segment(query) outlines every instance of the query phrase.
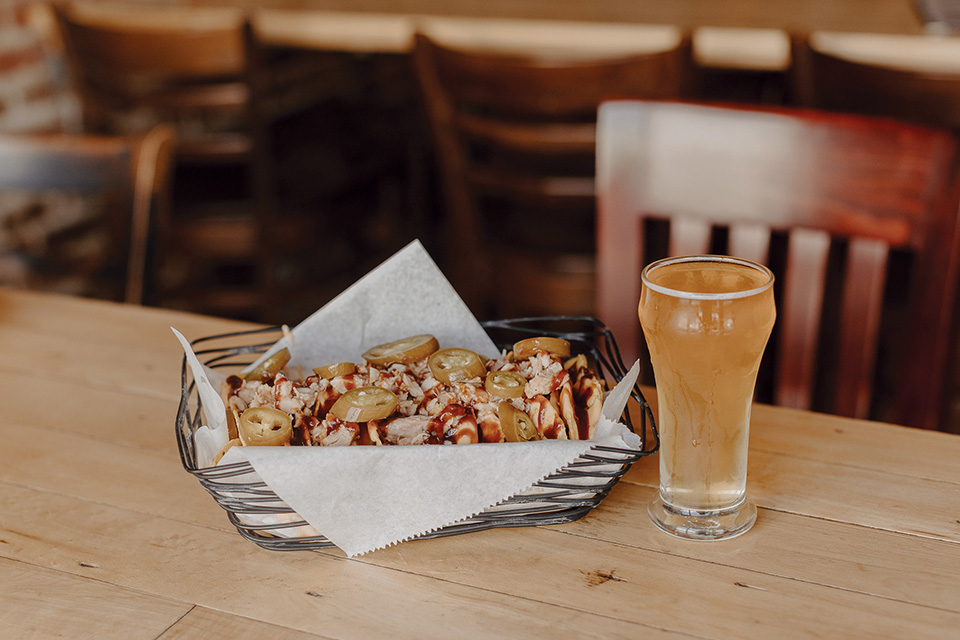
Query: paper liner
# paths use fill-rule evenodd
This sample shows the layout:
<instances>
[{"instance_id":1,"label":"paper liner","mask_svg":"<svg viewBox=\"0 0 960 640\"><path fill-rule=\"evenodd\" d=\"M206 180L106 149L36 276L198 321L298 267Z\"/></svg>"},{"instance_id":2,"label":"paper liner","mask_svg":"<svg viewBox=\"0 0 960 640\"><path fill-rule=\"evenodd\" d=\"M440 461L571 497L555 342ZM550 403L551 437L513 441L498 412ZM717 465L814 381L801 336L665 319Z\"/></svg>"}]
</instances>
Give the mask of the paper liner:
<instances>
[{"instance_id":1,"label":"paper liner","mask_svg":"<svg viewBox=\"0 0 960 640\"><path fill-rule=\"evenodd\" d=\"M527 491L540 480L575 461L594 446L603 445L640 450L642 441L618 421L640 369L637 363L628 375L607 397L595 438L590 441L545 441L526 443L391 447L232 447L220 464L246 460L275 494L312 526L351 557L401 542L471 517L515 495ZM360 361L360 354L370 346L415 334L433 333L442 347L467 347L489 358L498 355L496 347L419 243L413 242L294 329L291 365L306 368L339 361ZM195 433L196 461L204 467L227 441L225 410L213 377L221 377L200 364L185 338L175 329L197 383L206 421ZM270 351L287 345L284 338Z\"/></svg>"}]
</instances>

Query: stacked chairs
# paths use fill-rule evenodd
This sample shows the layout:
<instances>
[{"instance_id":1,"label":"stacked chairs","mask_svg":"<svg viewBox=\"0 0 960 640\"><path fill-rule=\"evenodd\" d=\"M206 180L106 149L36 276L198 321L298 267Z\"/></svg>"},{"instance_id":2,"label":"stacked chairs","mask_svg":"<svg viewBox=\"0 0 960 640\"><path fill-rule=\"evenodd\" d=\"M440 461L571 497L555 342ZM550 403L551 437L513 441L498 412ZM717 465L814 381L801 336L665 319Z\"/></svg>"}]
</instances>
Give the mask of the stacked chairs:
<instances>
[{"instance_id":1,"label":"stacked chairs","mask_svg":"<svg viewBox=\"0 0 960 640\"><path fill-rule=\"evenodd\" d=\"M760 401L934 429L942 427L946 384L950 370L960 249L958 143L951 133L882 119L811 111L615 100L600 107L598 131L598 312L619 338L625 357L642 353L637 310L642 265L663 256L706 252L734 254L769 264L777 277L778 321L758 382Z\"/></svg>"}]
</instances>

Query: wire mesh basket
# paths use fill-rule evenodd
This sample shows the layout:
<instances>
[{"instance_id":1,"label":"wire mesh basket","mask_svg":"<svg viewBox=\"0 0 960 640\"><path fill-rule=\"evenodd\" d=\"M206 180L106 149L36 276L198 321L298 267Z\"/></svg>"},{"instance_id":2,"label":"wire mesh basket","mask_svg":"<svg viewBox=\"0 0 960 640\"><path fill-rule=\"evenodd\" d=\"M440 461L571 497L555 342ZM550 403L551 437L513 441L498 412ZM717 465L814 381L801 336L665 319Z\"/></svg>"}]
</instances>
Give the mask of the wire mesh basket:
<instances>
[{"instance_id":1,"label":"wire mesh basket","mask_svg":"<svg viewBox=\"0 0 960 640\"><path fill-rule=\"evenodd\" d=\"M419 539L454 535L493 528L559 524L579 519L599 504L634 462L657 451L659 439L651 410L639 388L635 386L630 397L639 405L639 424L634 426L628 406L621 420L641 438L642 444L638 450L597 445L572 463L545 478L529 489L485 510L478 515L423 535ZM271 550L307 550L333 547L333 543L314 529L278 497L247 462L199 467L193 436L202 423L202 404L185 357L182 366L181 396L176 421L176 436L183 465L228 513L229 520L243 537ZM500 349L510 349L517 340L534 336L554 336L569 340L573 354L584 353L601 378L618 382L628 373L613 336L602 322L592 317L565 317L524 318L484 322L483 327ZM210 368L236 372L251 364L283 335L280 326L265 329L223 334L196 339L191 343L198 358Z\"/></svg>"}]
</instances>

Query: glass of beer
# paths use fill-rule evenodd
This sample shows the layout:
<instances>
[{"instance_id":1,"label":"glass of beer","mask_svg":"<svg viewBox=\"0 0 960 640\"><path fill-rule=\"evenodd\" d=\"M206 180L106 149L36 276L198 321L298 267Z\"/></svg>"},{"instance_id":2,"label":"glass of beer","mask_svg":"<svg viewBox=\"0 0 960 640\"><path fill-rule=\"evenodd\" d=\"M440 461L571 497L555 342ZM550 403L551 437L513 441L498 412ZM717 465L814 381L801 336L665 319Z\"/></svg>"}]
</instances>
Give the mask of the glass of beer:
<instances>
[{"instance_id":1,"label":"glass of beer","mask_svg":"<svg viewBox=\"0 0 960 640\"><path fill-rule=\"evenodd\" d=\"M658 497L649 505L649 514L658 527L681 538L716 541L745 533L756 521L756 507L745 497L749 427L754 390L761 358L776 319L771 270L752 261L724 256L683 256L656 261L643 269L639 317L651 357L658 398L660 440L659 461L660 480Z\"/></svg>"}]
</instances>

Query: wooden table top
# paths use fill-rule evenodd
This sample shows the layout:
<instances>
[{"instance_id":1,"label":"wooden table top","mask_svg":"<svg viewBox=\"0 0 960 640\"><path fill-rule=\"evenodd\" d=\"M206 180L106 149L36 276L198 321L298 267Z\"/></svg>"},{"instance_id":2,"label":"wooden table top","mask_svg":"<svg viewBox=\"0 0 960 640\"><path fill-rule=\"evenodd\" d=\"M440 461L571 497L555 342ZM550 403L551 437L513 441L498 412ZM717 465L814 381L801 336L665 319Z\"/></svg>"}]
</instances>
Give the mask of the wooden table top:
<instances>
[{"instance_id":1,"label":"wooden table top","mask_svg":"<svg viewBox=\"0 0 960 640\"><path fill-rule=\"evenodd\" d=\"M537 49L563 48L589 54L656 49L682 30L692 32L695 58L703 67L760 71L782 71L790 66L789 31L808 33L818 31L874 35L896 35L900 38L855 43L859 53L877 51L883 58L897 58L902 48L909 59L916 59L914 40L927 41L924 26L909 0L745 0L702 1L696 0L656 0L639 3L634 0L556 0L520 3L513 0L491 0L483 3L443 0L368 0L361 2L330 0L177 0L171 4L133 7L164 13L177 24L176 7L210 12L243 9L252 11L259 34L269 43L321 50L385 53L404 53L411 49L413 34L419 29L452 45ZM87 9L100 14L117 13L130 5L116 5L117 0L79 0ZM946 53L933 52L933 58L954 57L956 47L948 44ZM52 27L48 18L39 17L34 21ZM936 43L919 46L938 49L943 46ZM933 40L955 40L946 36Z\"/></svg>"},{"instance_id":2,"label":"wooden table top","mask_svg":"<svg viewBox=\"0 0 960 640\"><path fill-rule=\"evenodd\" d=\"M225 6L273 10L340 11L363 14L387 14L428 15L471 18L503 18L599 22L629 24L667 24L690 28L706 27L848 31L867 33L921 34L925 30L911 0L734 0L643 0L528 0L521 2L513 0L325 0L175 0L181 4L204 6Z\"/></svg>"},{"instance_id":3,"label":"wooden table top","mask_svg":"<svg viewBox=\"0 0 960 640\"><path fill-rule=\"evenodd\" d=\"M645 513L658 481L656 456L639 461L596 509L574 524L499 530L407 543L348 560L340 550L273 552L242 539L206 491L181 467L173 428L179 394L181 349L168 327L175 326L190 339L246 327L241 323L175 312L0 289L0 375L4 381L0 419L0 626L10 638L80 637L137 639L352 638L380 637L455 638L525 637L764 638L824 637L957 638L960 621L960 442L958 436L763 406L754 409L748 490L760 508L757 525L741 538L715 543L680 541L656 530Z\"/></svg>"}]
</instances>

